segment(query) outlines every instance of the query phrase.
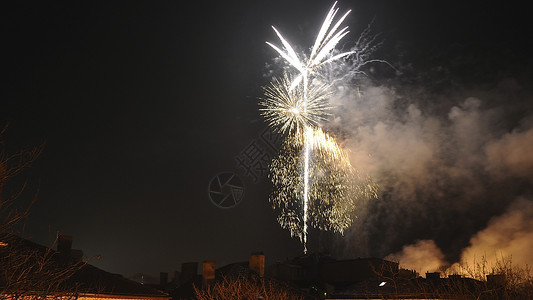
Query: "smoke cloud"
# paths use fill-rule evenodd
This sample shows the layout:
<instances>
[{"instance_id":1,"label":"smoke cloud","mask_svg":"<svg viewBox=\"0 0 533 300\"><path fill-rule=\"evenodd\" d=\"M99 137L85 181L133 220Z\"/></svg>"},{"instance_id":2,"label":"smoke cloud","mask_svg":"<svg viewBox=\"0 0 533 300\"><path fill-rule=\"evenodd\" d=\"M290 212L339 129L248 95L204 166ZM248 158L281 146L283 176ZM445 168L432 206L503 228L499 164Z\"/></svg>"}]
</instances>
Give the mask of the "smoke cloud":
<instances>
[{"instance_id":1,"label":"smoke cloud","mask_svg":"<svg viewBox=\"0 0 533 300\"><path fill-rule=\"evenodd\" d=\"M326 125L329 130L336 132L344 148L348 151L352 164L360 171L370 175L380 185L380 199L359 204L358 218L348 233L337 241L336 254L344 257L371 256L385 257L392 254L399 259L401 264L421 272L434 271L441 267L492 251L513 257L513 262L533 264L533 258L526 249L531 249L533 231L531 209L533 174L533 92L518 79L507 77L481 84L458 83L456 79L435 78L421 73L411 82L393 79L380 84L361 83L361 94L351 89L340 89L332 104L336 108L332 122Z\"/></svg>"},{"instance_id":2,"label":"smoke cloud","mask_svg":"<svg viewBox=\"0 0 533 300\"><path fill-rule=\"evenodd\" d=\"M486 228L477 233L471 238L469 246L462 252L460 262L464 265L470 265L483 261L489 268L493 268L504 262L508 259L511 259L513 265L524 267L533 263L533 254L531 250L533 247L533 201L523 198L519 198L509 206L507 210L503 215L492 218Z\"/></svg>"},{"instance_id":3,"label":"smoke cloud","mask_svg":"<svg viewBox=\"0 0 533 300\"><path fill-rule=\"evenodd\" d=\"M386 259L401 262L402 267L417 271L420 274L424 274L424 272L433 272L441 270L446 264L444 260L444 255L440 249L436 245L434 241L430 240L421 240L412 245L404 246L400 253L387 256Z\"/></svg>"},{"instance_id":4,"label":"smoke cloud","mask_svg":"<svg viewBox=\"0 0 533 300\"><path fill-rule=\"evenodd\" d=\"M502 178L506 176L513 176L517 178L526 178L533 179L530 175L533 174L533 155L531 155L533 148L533 129L530 129L524 132L516 131L504 135L501 139L488 144L485 150L488 163L486 167L487 171L493 175Z\"/></svg>"},{"instance_id":5,"label":"smoke cloud","mask_svg":"<svg viewBox=\"0 0 533 300\"><path fill-rule=\"evenodd\" d=\"M441 271L448 273L457 273L471 276L477 266L482 266L489 274L503 265L514 266L522 268L533 262L533 225L533 201L523 198L519 198L508 207L505 213L490 220L488 226L472 236L467 247L462 251L459 261L450 266L444 259L444 255L432 240L423 240L411 245L404 246L400 252L389 256L386 258L400 261L403 267L415 270L419 273Z\"/></svg>"}]
</instances>

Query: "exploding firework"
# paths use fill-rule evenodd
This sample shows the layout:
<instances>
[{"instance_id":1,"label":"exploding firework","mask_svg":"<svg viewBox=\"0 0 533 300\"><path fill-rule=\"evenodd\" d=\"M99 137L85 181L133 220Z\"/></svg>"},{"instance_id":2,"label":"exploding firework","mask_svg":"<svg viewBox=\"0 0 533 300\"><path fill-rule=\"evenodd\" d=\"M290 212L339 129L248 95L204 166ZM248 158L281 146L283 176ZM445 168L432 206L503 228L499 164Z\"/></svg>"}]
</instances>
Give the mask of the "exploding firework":
<instances>
[{"instance_id":1,"label":"exploding firework","mask_svg":"<svg viewBox=\"0 0 533 300\"><path fill-rule=\"evenodd\" d=\"M262 113L271 127L280 132L289 134L278 157L273 160L270 169L274 189L270 199L274 208L279 211L278 221L282 227L288 229L292 236L298 236L302 242L306 253L308 224L318 229L342 232L352 223L357 199L375 197L378 189L368 178L364 179L353 169L346 156L333 137L323 132L318 126L319 122L325 120L329 107L327 101L331 95L330 86L313 79L322 77L320 73L323 66L355 53L351 51L333 55L333 51L339 42L349 32L347 26L339 30L340 26L350 11L347 12L332 25L338 10L335 2L322 25L309 55L297 54L292 47L276 28L272 27L283 45L282 49L270 42L266 43L271 47L296 70L296 75L284 73L283 78L274 78L270 85L264 88L265 96L260 103Z\"/></svg>"},{"instance_id":2,"label":"exploding firework","mask_svg":"<svg viewBox=\"0 0 533 300\"><path fill-rule=\"evenodd\" d=\"M320 67L326 64L337 60L354 53L351 51L345 52L329 57L328 57L335 48L338 43L345 35L349 33L347 26L340 30L338 29L350 11L346 12L337 22L332 28L331 25L338 11L335 2L326 17L317 36L308 59L301 60L292 47L275 27L272 27L275 32L282 43L286 52L270 42L265 42L275 50L289 63L301 73L294 80L291 85L291 88L299 84L303 81L304 94L307 87L309 77L319 70ZM301 56L305 58L302 54ZM304 98L305 101L305 93Z\"/></svg>"},{"instance_id":3,"label":"exploding firework","mask_svg":"<svg viewBox=\"0 0 533 300\"><path fill-rule=\"evenodd\" d=\"M282 79L274 78L270 85L264 87L264 97L260 104L262 107L260 110L271 128L281 133L287 133L302 136L305 127L317 126L319 121L324 120L328 115L327 111L330 108L326 102L331 93L328 85L314 85L307 89L307 102L304 104L303 89L301 86L291 87L293 80L289 74L285 73Z\"/></svg>"}]
</instances>

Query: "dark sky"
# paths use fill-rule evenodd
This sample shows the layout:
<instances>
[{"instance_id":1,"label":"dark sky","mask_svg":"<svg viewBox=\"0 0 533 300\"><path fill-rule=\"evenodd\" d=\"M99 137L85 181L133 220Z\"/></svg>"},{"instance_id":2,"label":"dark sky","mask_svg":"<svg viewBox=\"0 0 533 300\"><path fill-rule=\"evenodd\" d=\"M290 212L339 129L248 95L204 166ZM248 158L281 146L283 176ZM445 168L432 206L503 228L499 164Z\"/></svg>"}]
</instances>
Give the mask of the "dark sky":
<instances>
[{"instance_id":1,"label":"dark sky","mask_svg":"<svg viewBox=\"0 0 533 300\"><path fill-rule=\"evenodd\" d=\"M265 44L266 39L278 43L269 25L276 25L294 44L310 45L332 1L247 1L241 4L227 2L139 1L102 1L64 2L16 1L1 8L2 38L2 78L0 121L10 125L3 139L10 152L46 143L40 158L25 175L30 182L25 199L40 189L24 234L41 243L49 243L57 231L74 236L74 248L81 249L90 257L101 254L101 259L90 261L107 271L129 275L139 272L152 274L178 269L182 262L216 260L218 265L247 259L252 251L265 251L267 263L301 254L301 245L278 225L268 202L269 184L265 176L256 182L236 166L235 159L247 146L259 139L265 126L258 112L257 100L267 79L265 66L276 56ZM458 58L446 76L459 78L469 84L489 84L510 74L530 88L531 44L528 17L522 4L450 1L352 1L339 2L341 10L353 9L346 23L352 29L346 43L355 41L357 36L372 20L376 32L382 32L384 43L379 53L396 66L412 65L425 71L453 62L448 57ZM212 177L223 171L236 172L245 183L245 199L233 209L219 209L208 199L208 184ZM442 56L442 51L458 45L460 50ZM388 72L384 79L377 74L372 80L393 80ZM378 256L387 254L381 251L369 254Z\"/></svg>"}]
</instances>

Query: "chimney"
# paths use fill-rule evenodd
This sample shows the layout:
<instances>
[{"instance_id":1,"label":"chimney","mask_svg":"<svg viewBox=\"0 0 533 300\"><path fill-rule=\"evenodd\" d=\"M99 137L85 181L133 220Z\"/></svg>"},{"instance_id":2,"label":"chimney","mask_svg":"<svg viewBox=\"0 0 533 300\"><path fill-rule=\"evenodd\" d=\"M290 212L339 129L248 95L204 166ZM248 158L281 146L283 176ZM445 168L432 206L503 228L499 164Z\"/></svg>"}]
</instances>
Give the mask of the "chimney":
<instances>
[{"instance_id":1,"label":"chimney","mask_svg":"<svg viewBox=\"0 0 533 300\"><path fill-rule=\"evenodd\" d=\"M426 279L434 280L436 279L440 279L440 272L426 272Z\"/></svg>"},{"instance_id":2,"label":"chimney","mask_svg":"<svg viewBox=\"0 0 533 300\"><path fill-rule=\"evenodd\" d=\"M165 288L168 283L168 273L166 272L160 272L160 287Z\"/></svg>"},{"instance_id":3,"label":"chimney","mask_svg":"<svg viewBox=\"0 0 533 300\"><path fill-rule=\"evenodd\" d=\"M265 256L262 252L257 252L259 253L252 253L249 260L249 269L255 272L260 276L262 277L264 276Z\"/></svg>"},{"instance_id":4,"label":"chimney","mask_svg":"<svg viewBox=\"0 0 533 300\"><path fill-rule=\"evenodd\" d=\"M184 282L194 280L195 280L198 274L198 263L196 262L188 262L186 263L182 263L181 268L180 282Z\"/></svg>"},{"instance_id":5,"label":"chimney","mask_svg":"<svg viewBox=\"0 0 533 300\"><path fill-rule=\"evenodd\" d=\"M203 262L202 283L202 288L205 289L212 284L215 278L215 261L205 261Z\"/></svg>"},{"instance_id":6,"label":"chimney","mask_svg":"<svg viewBox=\"0 0 533 300\"><path fill-rule=\"evenodd\" d=\"M70 261L71 257L72 247L72 236L58 234L57 241L57 250L60 255L60 257L66 261Z\"/></svg>"}]
</instances>

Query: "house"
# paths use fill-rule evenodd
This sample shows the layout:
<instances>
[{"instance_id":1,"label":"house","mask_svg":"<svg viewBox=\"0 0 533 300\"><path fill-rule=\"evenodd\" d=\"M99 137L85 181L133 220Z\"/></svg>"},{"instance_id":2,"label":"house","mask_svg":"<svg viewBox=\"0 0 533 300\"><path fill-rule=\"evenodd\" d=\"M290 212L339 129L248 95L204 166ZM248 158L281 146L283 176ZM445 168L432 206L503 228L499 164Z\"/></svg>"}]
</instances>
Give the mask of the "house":
<instances>
[{"instance_id":1,"label":"house","mask_svg":"<svg viewBox=\"0 0 533 300\"><path fill-rule=\"evenodd\" d=\"M293 299L293 297L299 297L304 300L309 298L306 292L301 290L298 286L291 284L288 281L278 280L272 277L265 276L265 257L263 253L259 252L251 254L248 261L232 263L218 268L216 268L216 262L211 260L203 261L201 265L201 274L198 274L198 262L193 262L183 263L181 267L181 272L176 272L175 278L169 282L167 282L168 275L162 273L161 282L159 288L166 291L171 295L173 300L184 299L196 299L197 291L200 293L200 299L205 299L206 294L202 294L207 290L214 290L215 285L223 289L234 290L239 290L240 295L245 299L251 295L256 295L252 297L259 297L260 293L266 292L275 299ZM216 298L216 292L210 295ZM223 299L228 299L225 293Z\"/></svg>"},{"instance_id":2,"label":"house","mask_svg":"<svg viewBox=\"0 0 533 300\"><path fill-rule=\"evenodd\" d=\"M362 258L338 260L326 254L316 253L310 253L282 262L278 262L269 269L269 275L280 280L285 280L297 285L303 290L319 299L335 300L340 299L348 300L365 299L455 299L459 296L469 298L491 299L484 284L477 280L456 275L452 275L446 278L441 278L439 273L428 273L425 278L419 277L416 272L400 268L398 263L377 258Z\"/></svg>"},{"instance_id":3,"label":"house","mask_svg":"<svg viewBox=\"0 0 533 300\"><path fill-rule=\"evenodd\" d=\"M398 263L377 258L336 259L324 253L309 253L265 267L265 255L261 253L252 253L248 261L233 263L217 268L215 261L206 260L201 264L194 262L183 263L180 272L176 271L174 279L168 282L168 275L163 272L159 288L168 292L173 300L184 299L195 299L199 294L199 299L211 299L215 298L228 299L238 291L240 295L257 295L257 297L268 295L271 299L317 299L336 300L385 299L480 299L484 300L505 299L502 295L517 295L506 290L506 280L504 275L488 275L486 282L455 275L444 277L439 273L427 273L425 278L419 276L416 272L400 268ZM507 299L523 299L523 297L512 297Z\"/></svg>"},{"instance_id":4,"label":"house","mask_svg":"<svg viewBox=\"0 0 533 300\"><path fill-rule=\"evenodd\" d=\"M278 287L275 291L285 290L292 295L298 295L304 299L345 299L455 299L458 295L470 298L492 299L484 284L480 281L455 275L443 278L437 273L428 273L425 278L419 277L418 273L400 268L398 263L377 258L360 258L339 260L322 253L309 253L282 262L278 262L265 269L265 256L261 254L251 254L249 262L233 263L216 269L214 261L204 261L202 268L202 275L196 276L196 286L205 289L214 284L226 284L225 278L238 278L244 280L246 287L248 279L259 276L261 280L256 282L274 284ZM179 294L173 294L175 299L180 299Z\"/></svg>"},{"instance_id":5,"label":"house","mask_svg":"<svg viewBox=\"0 0 533 300\"><path fill-rule=\"evenodd\" d=\"M99 299L134 300L169 300L170 296L168 294L125 278L120 275L107 272L89 264L83 261L83 251L72 249L72 236L59 235L57 241L57 251L11 234L0 234L0 297L8 299L24 298L29 299L48 299L52 298L94 300Z\"/></svg>"}]
</instances>

